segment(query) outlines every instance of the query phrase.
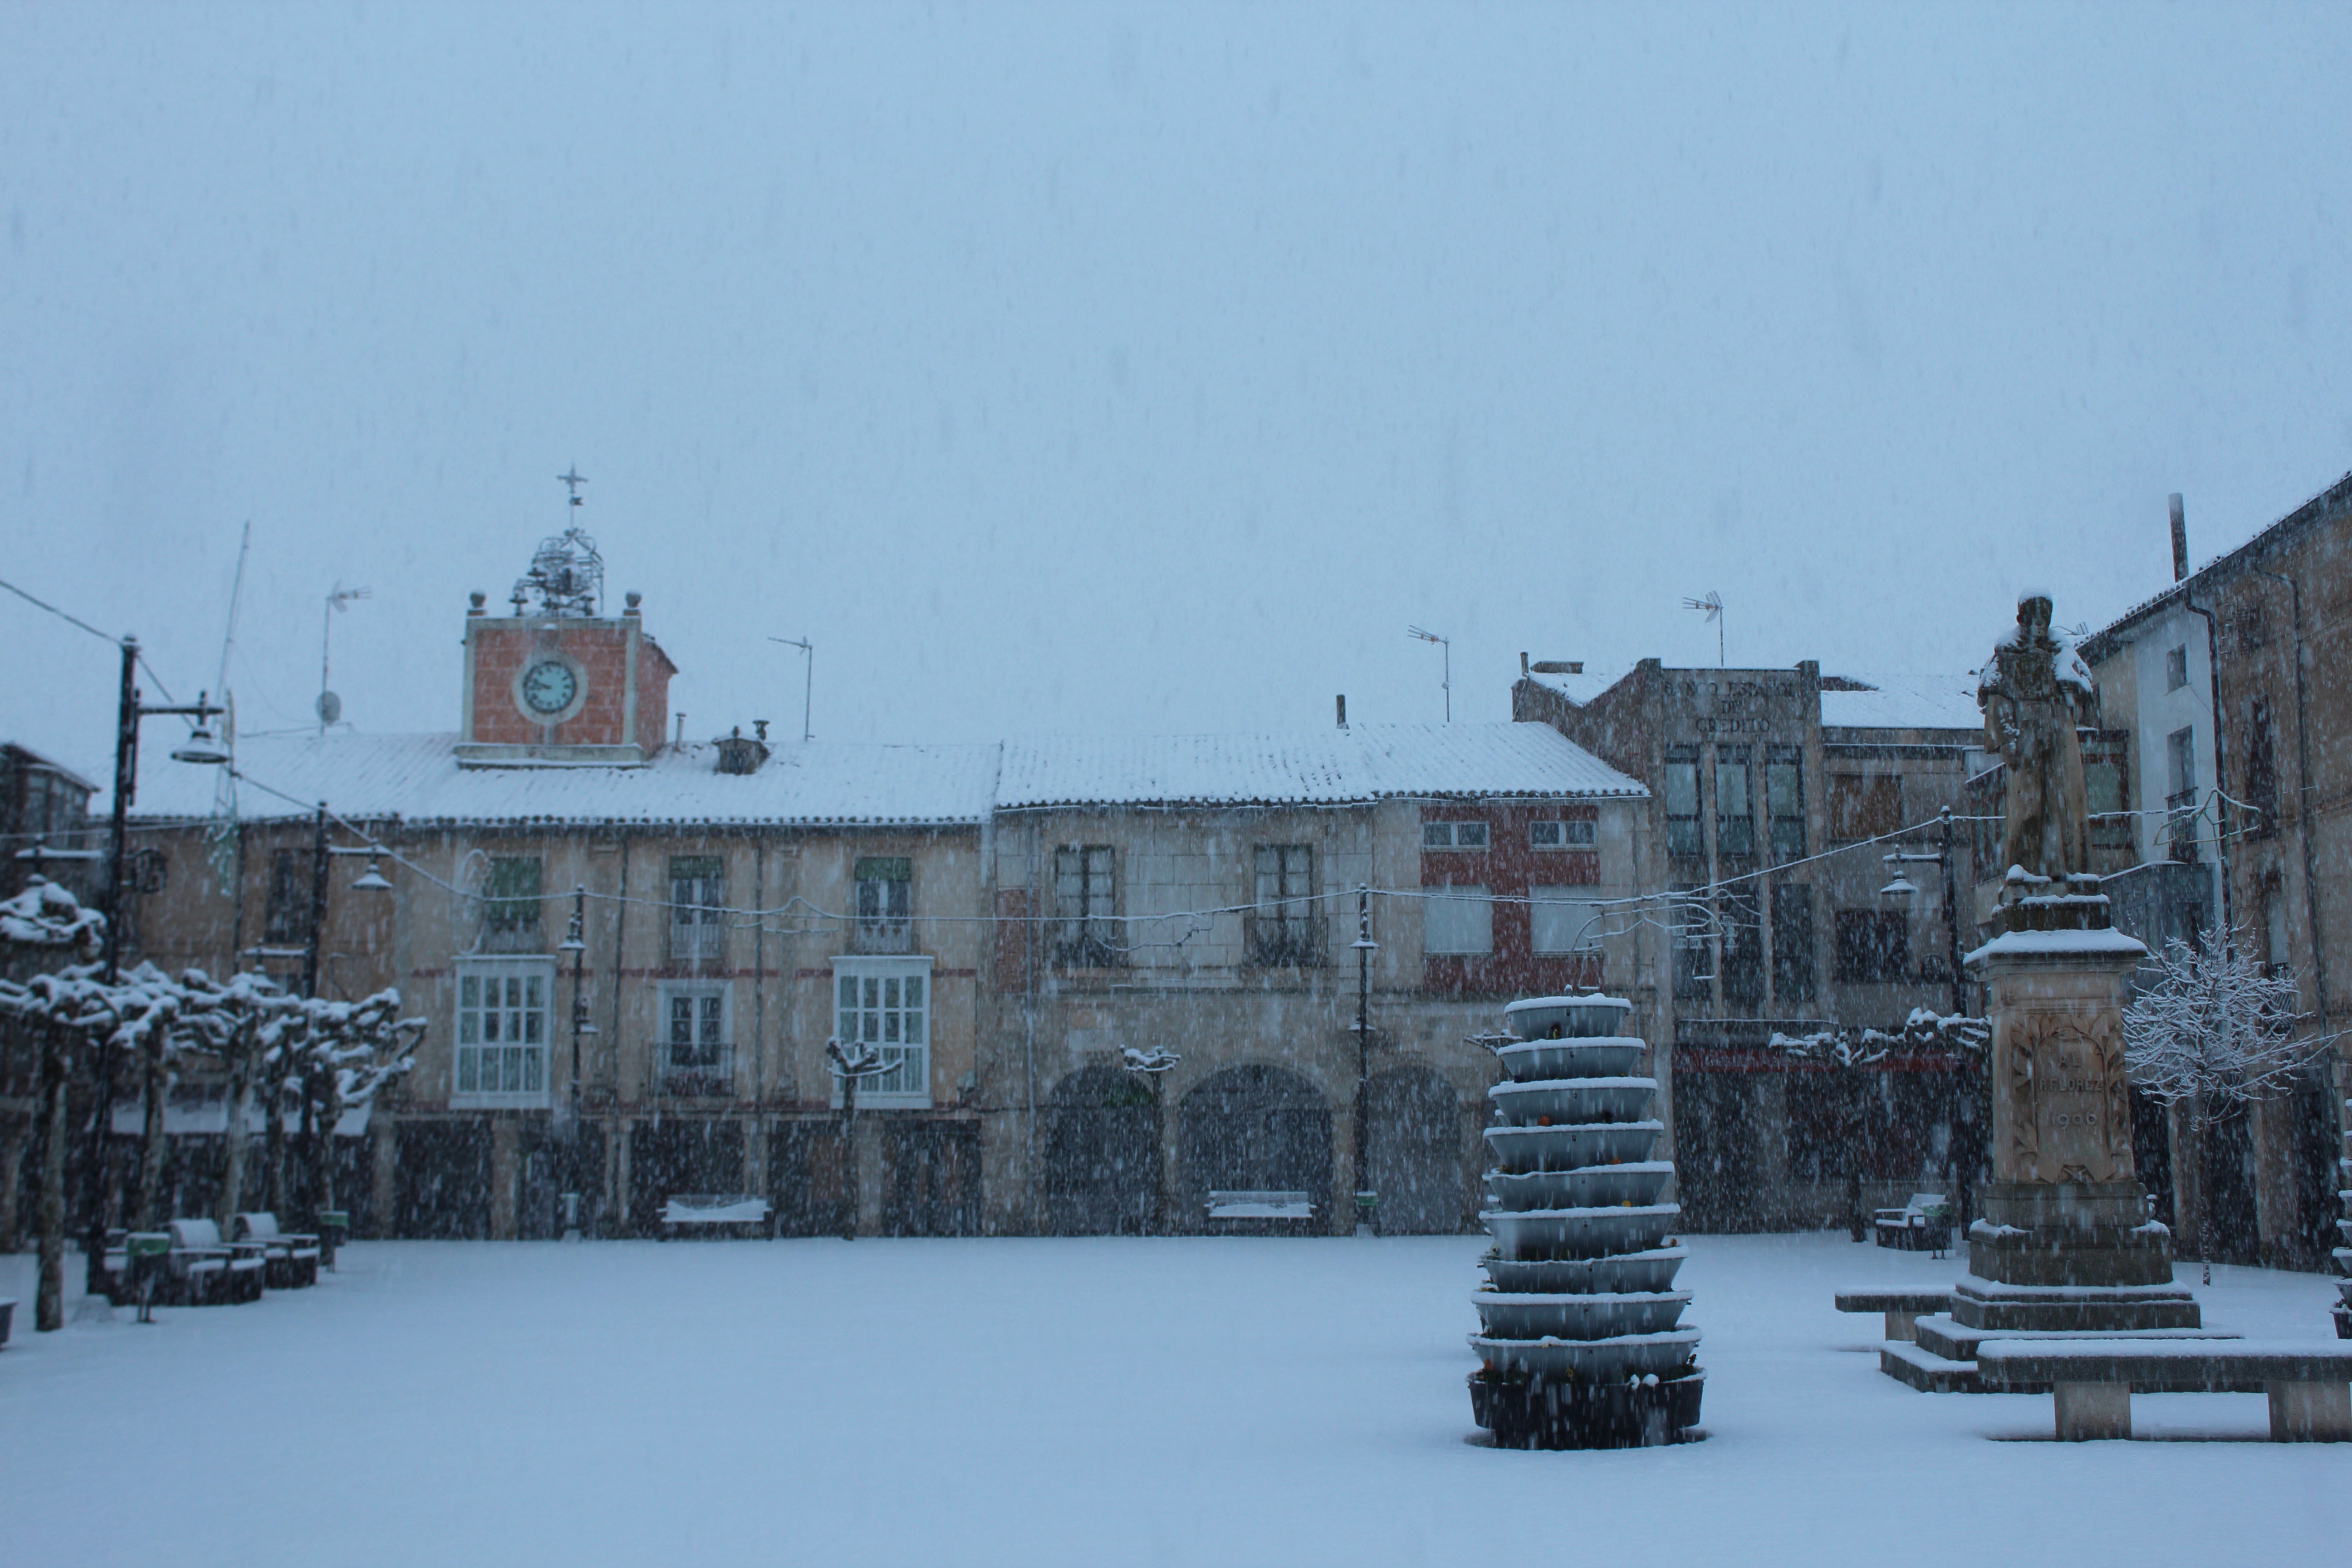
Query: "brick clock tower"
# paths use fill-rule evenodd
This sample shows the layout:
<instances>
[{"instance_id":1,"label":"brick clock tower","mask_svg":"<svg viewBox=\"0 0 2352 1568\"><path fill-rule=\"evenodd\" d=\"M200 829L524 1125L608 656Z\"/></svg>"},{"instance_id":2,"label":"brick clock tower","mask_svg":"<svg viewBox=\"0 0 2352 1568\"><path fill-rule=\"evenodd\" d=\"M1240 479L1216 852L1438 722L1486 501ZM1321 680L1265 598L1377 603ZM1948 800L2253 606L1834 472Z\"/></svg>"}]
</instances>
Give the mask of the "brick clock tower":
<instances>
[{"instance_id":1,"label":"brick clock tower","mask_svg":"<svg viewBox=\"0 0 2352 1568\"><path fill-rule=\"evenodd\" d=\"M540 544L530 571L511 590L512 616L493 617L485 607L486 595L474 593L466 626L463 726L457 754L462 765L526 765L540 763L644 764L660 749L667 724L667 685L677 670L657 644L644 633L638 595L631 592L620 617L600 616L604 566L592 540L577 526Z\"/></svg>"}]
</instances>

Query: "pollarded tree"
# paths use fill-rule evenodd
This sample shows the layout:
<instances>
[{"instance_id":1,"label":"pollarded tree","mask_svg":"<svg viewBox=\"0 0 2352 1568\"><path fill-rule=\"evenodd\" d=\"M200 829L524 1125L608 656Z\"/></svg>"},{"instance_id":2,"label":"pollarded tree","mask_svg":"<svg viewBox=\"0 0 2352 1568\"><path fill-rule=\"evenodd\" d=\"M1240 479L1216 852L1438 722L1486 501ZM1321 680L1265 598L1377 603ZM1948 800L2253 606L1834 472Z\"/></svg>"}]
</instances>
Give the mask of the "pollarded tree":
<instances>
[{"instance_id":1,"label":"pollarded tree","mask_svg":"<svg viewBox=\"0 0 2352 1568\"><path fill-rule=\"evenodd\" d=\"M35 1327L45 1331L62 1328L65 1159L69 1129L68 1098L77 1053L86 1037L77 1025L87 1010L87 998L79 981L62 981L58 975L37 974L24 982L0 979L0 1010L30 1036L37 1057L42 1160L37 1224L38 1259ZM83 908L68 889L36 876L20 894L0 904L0 944L40 957L94 958L103 939L104 916ZM95 981L95 965L69 965L64 973Z\"/></svg>"},{"instance_id":2,"label":"pollarded tree","mask_svg":"<svg viewBox=\"0 0 2352 1568\"><path fill-rule=\"evenodd\" d=\"M2194 946L2176 938L2155 961L2156 974L2122 1015L2127 1075L2137 1089L2164 1105L2188 1107L2197 1171L2203 1173L2211 1127L2223 1110L2282 1093L2332 1045L2334 1035L2303 1029L2312 1020L2299 1011L2299 994L2293 979L2252 963L2225 931L2208 929ZM2204 1283L2210 1284L2213 1246L2211 1202L2200 1183L2199 1237Z\"/></svg>"},{"instance_id":3,"label":"pollarded tree","mask_svg":"<svg viewBox=\"0 0 2352 1568\"><path fill-rule=\"evenodd\" d=\"M226 1079L226 1128L222 1180L215 1217L224 1236L233 1235L233 1219L243 1200L254 1085L265 1054L291 1026L301 1003L261 973L243 972L215 983L200 971L191 970L183 976L183 984L200 999L191 1016L194 1027L203 1037L205 1049L217 1061Z\"/></svg>"},{"instance_id":4,"label":"pollarded tree","mask_svg":"<svg viewBox=\"0 0 2352 1568\"><path fill-rule=\"evenodd\" d=\"M355 1002L308 998L299 1004L304 1024L296 1036L296 1081L302 1095L303 1127L310 1176L306 1225L315 1225L320 1212L336 1208L333 1132L344 1111L370 1104L378 1091L413 1067L415 1052L428 1025L425 1017L402 1016L403 998L397 988L388 988Z\"/></svg>"}]
</instances>

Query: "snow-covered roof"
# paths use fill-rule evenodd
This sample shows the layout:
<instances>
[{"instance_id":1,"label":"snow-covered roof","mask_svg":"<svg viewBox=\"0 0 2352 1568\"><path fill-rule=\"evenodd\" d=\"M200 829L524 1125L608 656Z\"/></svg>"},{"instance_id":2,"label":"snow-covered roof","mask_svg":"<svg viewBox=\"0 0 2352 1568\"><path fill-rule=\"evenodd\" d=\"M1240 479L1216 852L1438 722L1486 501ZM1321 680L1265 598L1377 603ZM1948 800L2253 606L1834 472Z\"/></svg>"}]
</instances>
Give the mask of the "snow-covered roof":
<instances>
[{"instance_id":1,"label":"snow-covered roof","mask_svg":"<svg viewBox=\"0 0 2352 1568\"><path fill-rule=\"evenodd\" d=\"M1560 693L1580 707L1591 702L1629 674L1633 667L1627 664L1592 666L1581 673L1551 673L1531 670L1524 679Z\"/></svg>"},{"instance_id":2,"label":"snow-covered roof","mask_svg":"<svg viewBox=\"0 0 2352 1568\"><path fill-rule=\"evenodd\" d=\"M401 817L404 822L673 823L943 825L977 824L988 812L1000 750L994 745L776 744L765 764L750 775L719 773L710 744L666 747L646 766L459 766L454 733L389 736L344 734L242 737L236 742L239 815L247 820L308 815L299 802L323 801L345 818ZM143 818L202 817L213 812L215 769L163 763L143 767L133 814Z\"/></svg>"},{"instance_id":3,"label":"snow-covered roof","mask_svg":"<svg viewBox=\"0 0 2352 1568\"><path fill-rule=\"evenodd\" d=\"M1007 810L1086 804L1339 804L1396 797L1574 797L1644 795L1641 784L1606 765L1547 725L1531 722L1462 723L1432 725L1366 725L1275 734L1058 738L1007 742L996 803Z\"/></svg>"},{"instance_id":4,"label":"snow-covered roof","mask_svg":"<svg viewBox=\"0 0 2352 1568\"><path fill-rule=\"evenodd\" d=\"M99 786L64 764L21 742L0 739L0 750L16 753L24 764L54 773L72 785L87 791L96 792Z\"/></svg>"},{"instance_id":5,"label":"snow-covered roof","mask_svg":"<svg viewBox=\"0 0 2352 1568\"><path fill-rule=\"evenodd\" d=\"M1821 722L1824 727L1888 729L1950 728L1980 731L1982 715L1976 700L1974 675L1871 674L1849 679L1874 690L1822 690L1820 695Z\"/></svg>"}]
</instances>

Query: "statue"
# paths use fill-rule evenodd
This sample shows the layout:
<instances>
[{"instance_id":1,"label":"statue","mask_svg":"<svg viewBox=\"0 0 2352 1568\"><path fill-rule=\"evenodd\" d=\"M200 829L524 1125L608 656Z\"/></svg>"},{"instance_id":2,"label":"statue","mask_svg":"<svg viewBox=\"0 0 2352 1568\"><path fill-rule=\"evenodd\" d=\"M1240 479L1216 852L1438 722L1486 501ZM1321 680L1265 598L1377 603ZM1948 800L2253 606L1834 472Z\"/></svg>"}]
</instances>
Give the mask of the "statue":
<instances>
[{"instance_id":1,"label":"statue","mask_svg":"<svg viewBox=\"0 0 2352 1568\"><path fill-rule=\"evenodd\" d=\"M2019 599L2016 628L2002 635L1979 679L1979 701L1983 712L1988 750L2000 755L2007 766L2001 865L2055 880L2089 872L2085 781L2077 728L2095 721L2095 699L2090 675L2070 640L2052 633L2052 599L2029 593Z\"/></svg>"}]
</instances>

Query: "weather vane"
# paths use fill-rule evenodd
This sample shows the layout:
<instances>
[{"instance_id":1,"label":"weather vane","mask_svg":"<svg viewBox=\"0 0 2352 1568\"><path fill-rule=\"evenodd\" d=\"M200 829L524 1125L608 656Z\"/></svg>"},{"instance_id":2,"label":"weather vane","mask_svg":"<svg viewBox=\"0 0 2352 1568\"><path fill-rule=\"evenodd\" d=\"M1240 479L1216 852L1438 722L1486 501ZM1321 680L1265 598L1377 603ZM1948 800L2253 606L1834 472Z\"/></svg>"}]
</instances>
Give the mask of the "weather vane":
<instances>
[{"instance_id":1,"label":"weather vane","mask_svg":"<svg viewBox=\"0 0 2352 1568\"><path fill-rule=\"evenodd\" d=\"M572 465L564 475L557 476L558 480L568 485L571 507L578 507L583 504L578 488L588 481L586 478L576 473L576 463Z\"/></svg>"}]
</instances>

